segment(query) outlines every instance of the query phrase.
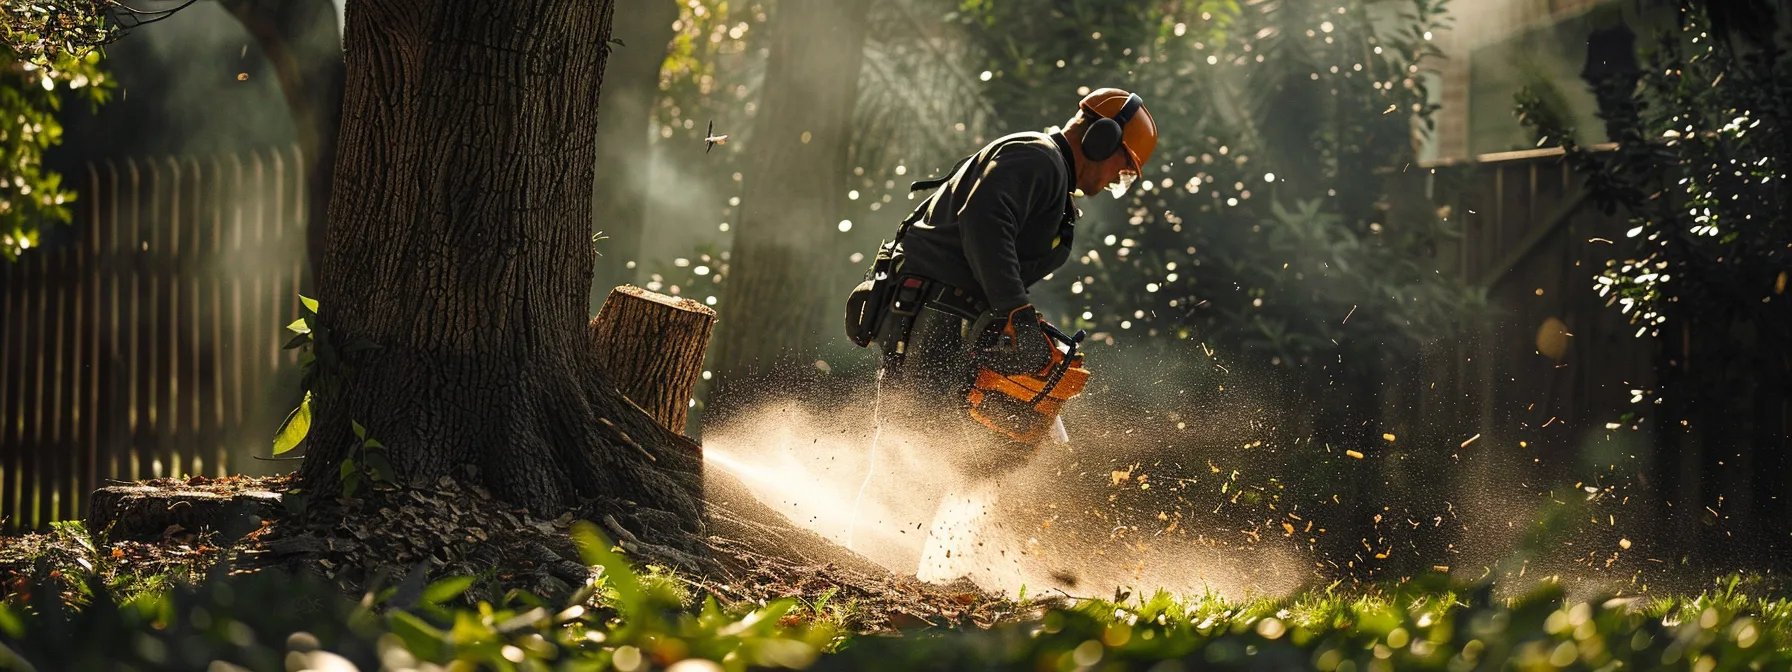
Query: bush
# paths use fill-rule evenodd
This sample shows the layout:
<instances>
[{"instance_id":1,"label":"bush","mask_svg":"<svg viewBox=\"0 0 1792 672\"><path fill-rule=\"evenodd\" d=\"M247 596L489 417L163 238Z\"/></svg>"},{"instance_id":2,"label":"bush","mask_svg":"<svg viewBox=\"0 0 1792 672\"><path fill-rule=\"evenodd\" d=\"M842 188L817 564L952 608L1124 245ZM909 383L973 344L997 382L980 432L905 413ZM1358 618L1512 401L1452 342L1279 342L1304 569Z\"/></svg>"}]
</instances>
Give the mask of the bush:
<instances>
[{"instance_id":1,"label":"bush","mask_svg":"<svg viewBox=\"0 0 1792 672\"><path fill-rule=\"evenodd\" d=\"M1453 585L1437 575L1358 595L1323 589L1240 604L1209 595L1182 603L1163 593L1135 601L1092 601L1047 612L1042 620L977 631L850 638L829 624L841 621L838 608L789 600L723 609L712 596L694 602L670 574L636 572L587 524L574 535L586 562L598 568L591 582L564 604L549 605L526 593L512 591L499 604L466 602L471 576L424 582L421 572L353 600L319 578L270 572L232 575L220 563L204 580L124 601L93 574L85 607L72 608L58 589L37 590L26 604L0 606L0 668L54 670L121 669L380 669L613 669L741 670L750 668L879 669L1123 669L1157 664L1150 669L1324 670L1429 669L1792 669L1792 601L1749 595L1754 586L1734 577L1690 600L1627 598L1589 601L1569 600L1555 583L1515 600L1497 599L1490 586Z\"/></svg>"}]
</instances>

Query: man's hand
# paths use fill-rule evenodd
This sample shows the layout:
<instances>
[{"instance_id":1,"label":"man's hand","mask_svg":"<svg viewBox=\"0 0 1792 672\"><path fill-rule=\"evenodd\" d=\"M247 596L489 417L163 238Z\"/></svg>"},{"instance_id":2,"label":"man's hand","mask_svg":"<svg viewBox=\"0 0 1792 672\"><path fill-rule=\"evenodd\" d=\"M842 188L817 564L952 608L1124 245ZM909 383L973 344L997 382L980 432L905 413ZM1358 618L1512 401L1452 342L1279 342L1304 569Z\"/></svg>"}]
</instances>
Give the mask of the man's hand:
<instances>
[{"instance_id":1,"label":"man's hand","mask_svg":"<svg viewBox=\"0 0 1792 672\"><path fill-rule=\"evenodd\" d=\"M1030 303L1008 311L1006 315L996 313L990 323L1000 328L1001 333L994 346L982 348L977 354L978 362L1000 374L1009 376L1038 373L1050 364L1053 344L1043 330L1035 309Z\"/></svg>"}]
</instances>

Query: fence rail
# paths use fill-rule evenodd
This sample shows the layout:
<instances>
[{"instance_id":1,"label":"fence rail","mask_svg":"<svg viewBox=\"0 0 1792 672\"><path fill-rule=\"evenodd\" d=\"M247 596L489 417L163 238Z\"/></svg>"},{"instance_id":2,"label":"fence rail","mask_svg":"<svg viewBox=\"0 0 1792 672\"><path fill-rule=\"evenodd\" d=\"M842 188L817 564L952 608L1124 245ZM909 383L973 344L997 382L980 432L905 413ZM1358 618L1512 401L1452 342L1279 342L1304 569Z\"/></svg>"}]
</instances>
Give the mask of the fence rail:
<instances>
[{"instance_id":1,"label":"fence rail","mask_svg":"<svg viewBox=\"0 0 1792 672\"><path fill-rule=\"evenodd\" d=\"M269 471L248 457L263 450L278 415L273 409L289 395L296 353L281 351L281 324L296 318L305 222L302 158L294 147L222 156L108 160L87 164L73 228L44 234L45 244L0 269L0 511L8 530L32 529L85 515L86 494L109 481Z\"/></svg>"}]
</instances>

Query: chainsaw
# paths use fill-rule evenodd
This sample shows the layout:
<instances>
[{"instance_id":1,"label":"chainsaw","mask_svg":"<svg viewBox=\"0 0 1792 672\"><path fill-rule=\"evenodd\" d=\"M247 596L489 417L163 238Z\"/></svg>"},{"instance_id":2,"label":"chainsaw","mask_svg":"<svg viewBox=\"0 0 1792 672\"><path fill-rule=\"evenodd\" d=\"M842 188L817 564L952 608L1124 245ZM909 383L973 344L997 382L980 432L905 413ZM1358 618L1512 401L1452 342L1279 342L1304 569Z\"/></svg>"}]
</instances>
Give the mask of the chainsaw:
<instances>
[{"instance_id":1,"label":"chainsaw","mask_svg":"<svg viewBox=\"0 0 1792 672\"><path fill-rule=\"evenodd\" d=\"M1080 330L1070 337L1041 318L1041 327L1053 344L1049 363L1039 371L1007 376L980 364L966 396L971 417L981 424L1017 442L1036 445L1044 439L1056 423L1064 403L1080 394L1090 376L1079 348L1087 333ZM1012 327L1005 324L999 329L992 323L974 328L972 333L978 334L973 347L978 349L988 347L1004 337L1013 338Z\"/></svg>"}]
</instances>

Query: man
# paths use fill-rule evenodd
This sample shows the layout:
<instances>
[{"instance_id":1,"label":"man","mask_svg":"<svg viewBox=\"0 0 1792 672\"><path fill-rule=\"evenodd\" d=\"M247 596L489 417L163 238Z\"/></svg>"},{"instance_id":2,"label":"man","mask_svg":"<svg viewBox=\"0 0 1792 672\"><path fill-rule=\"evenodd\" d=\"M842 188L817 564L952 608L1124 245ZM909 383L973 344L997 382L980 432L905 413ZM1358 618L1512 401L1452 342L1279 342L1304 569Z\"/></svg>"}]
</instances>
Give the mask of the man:
<instances>
[{"instance_id":1,"label":"man","mask_svg":"<svg viewBox=\"0 0 1792 672\"><path fill-rule=\"evenodd\" d=\"M960 163L943 181L916 184L940 188L911 215L912 224L899 237L905 256L897 274L897 287L908 286L919 302L898 300L880 325L879 341L884 353L882 388L908 400L911 419L933 432L948 431L964 435L963 452L981 467L1018 462L1032 451L985 428L968 425L963 394L981 364L1005 375L1039 371L1050 362L1052 346L1028 295L1029 288L1069 260L1077 211L1070 196L1108 190L1118 199L1138 176L1156 146L1157 127L1137 96L1108 87L1086 95L1061 133L1022 132L999 138ZM965 357L970 325L979 319L1012 329L1014 337Z\"/></svg>"}]
</instances>

